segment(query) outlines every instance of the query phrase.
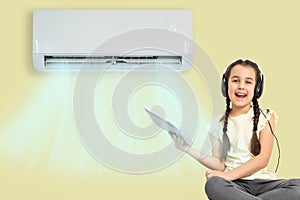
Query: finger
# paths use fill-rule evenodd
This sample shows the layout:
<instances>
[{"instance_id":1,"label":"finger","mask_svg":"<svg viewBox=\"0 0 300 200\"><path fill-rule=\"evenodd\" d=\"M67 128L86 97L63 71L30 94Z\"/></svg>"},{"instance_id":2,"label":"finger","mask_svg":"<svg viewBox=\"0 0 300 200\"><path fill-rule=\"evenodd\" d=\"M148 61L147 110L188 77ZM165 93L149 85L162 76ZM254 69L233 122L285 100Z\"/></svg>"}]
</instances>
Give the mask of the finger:
<instances>
[{"instance_id":1,"label":"finger","mask_svg":"<svg viewBox=\"0 0 300 200\"><path fill-rule=\"evenodd\" d=\"M179 142L177 137L176 136L175 142L176 146L180 146L180 140Z\"/></svg>"},{"instance_id":2,"label":"finger","mask_svg":"<svg viewBox=\"0 0 300 200\"><path fill-rule=\"evenodd\" d=\"M170 132L169 133L169 134L174 141L176 141L176 135L174 133Z\"/></svg>"},{"instance_id":3,"label":"finger","mask_svg":"<svg viewBox=\"0 0 300 200\"><path fill-rule=\"evenodd\" d=\"M177 144L181 146L183 146L183 142L181 138L177 136L176 140L177 138Z\"/></svg>"},{"instance_id":4,"label":"finger","mask_svg":"<svg viewBox=\"0 0 300 200\"><path fill-rule=\"evenodd\" d=\"M207 180L208 179L214 176L213 173L210 173L206 175Z\"/></svg>"},{"instance_id":5,"label":"finger","mask_svg":"<svg viewBox=\"0 0 300 200\"><path fill-rule=\"evenodd\" d=\"M205 175L208 180L209 177L209 172L206 172Z\"/></svg>"},{"instance_id":6,"label":"finger","mask_svg":"<svg viewBox=\"0 0 300 200\"><path fill-rule=\"evenodd\" d=\"M211 170L207 170L206 173L207 176L209 174L213 171Z\"/></svg>"},{"instance_id":7,"label":"finger","mask_svg":"<svg viewBox=\"0 0 300 200\"><path fill-rule=\"evenodd\" d=\"M181 145L184 146L185 146L185 144L184 140L180 137L179 137Z\"/></svg>"}]
</instances>

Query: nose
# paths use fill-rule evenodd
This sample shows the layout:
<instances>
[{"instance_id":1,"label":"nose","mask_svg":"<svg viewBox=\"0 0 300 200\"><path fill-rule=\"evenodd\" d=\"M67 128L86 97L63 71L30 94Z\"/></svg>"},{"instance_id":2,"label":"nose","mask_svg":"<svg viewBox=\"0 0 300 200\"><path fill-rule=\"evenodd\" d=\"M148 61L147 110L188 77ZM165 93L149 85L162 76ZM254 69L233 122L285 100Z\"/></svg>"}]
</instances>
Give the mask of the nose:
<instances>
[{"instance_id":1,"label":"nose","mask_svg":"<svg viewBox=\"0 0 300 200\"><path fill-rule=\"evenodd\" d=\"M241 89L245 89L245 83L241 81L242 82L239 82L238 88Z\"/></svg>"}]
</instances>

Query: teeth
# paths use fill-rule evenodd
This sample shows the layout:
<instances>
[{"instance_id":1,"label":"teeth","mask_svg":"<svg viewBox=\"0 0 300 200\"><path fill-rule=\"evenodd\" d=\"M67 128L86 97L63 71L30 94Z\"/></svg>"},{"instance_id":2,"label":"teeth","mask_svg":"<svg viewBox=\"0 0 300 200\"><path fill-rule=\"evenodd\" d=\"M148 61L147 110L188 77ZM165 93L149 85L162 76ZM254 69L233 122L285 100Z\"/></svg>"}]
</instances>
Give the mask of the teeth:
<instances>
[{"instance_id":1,"label":"teeth","mask_svg":"<svg viewBox=\"0 0 300 200\"><path fill-rule=\"evenodd\" d=\"M237 96L240 96L245 97L246 95L247 94L240 93L236 93Z\"/></svg>"}]
</instances>

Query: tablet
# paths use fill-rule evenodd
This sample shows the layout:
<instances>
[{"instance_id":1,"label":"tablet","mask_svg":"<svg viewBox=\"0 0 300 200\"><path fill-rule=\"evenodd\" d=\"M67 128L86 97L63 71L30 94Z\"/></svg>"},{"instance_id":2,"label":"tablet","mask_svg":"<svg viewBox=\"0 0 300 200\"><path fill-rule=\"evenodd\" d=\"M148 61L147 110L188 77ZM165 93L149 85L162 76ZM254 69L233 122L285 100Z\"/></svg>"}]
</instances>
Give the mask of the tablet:
<instances>
[{"instance_id":1,"label":"tablet","mask_svg":"<svg viewBox=\"0 0 300 200\"><path fill-rule=\"evenodd\" d=\"M181 127L177 126L171 122L169 121L168 121L157 114L151 111L145 107L145 110L152 120L154 124L163 129L169 133L175 134L177 136L181 138L182 138L186 145L190 145L191 143L191 139L188 134L184 132L184 131Z\"/></svg>"}]
</instances>

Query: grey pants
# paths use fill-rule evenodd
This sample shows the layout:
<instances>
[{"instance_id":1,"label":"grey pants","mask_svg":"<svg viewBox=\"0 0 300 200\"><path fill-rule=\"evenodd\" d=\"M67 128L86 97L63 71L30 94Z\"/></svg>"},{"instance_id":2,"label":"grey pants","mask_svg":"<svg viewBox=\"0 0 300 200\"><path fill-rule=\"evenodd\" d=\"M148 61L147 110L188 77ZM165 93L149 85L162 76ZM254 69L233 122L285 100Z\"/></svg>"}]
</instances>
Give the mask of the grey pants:
<instances>
[{"instance_id":1,"label":"grey pants","mask_svg":"<svg viewBox=\"0 0 300 200\"><path fill-rule=\"evenodd\" d=\"M211 200L300 200L300 179L264 180L259 179L251 180L245 180L241 179L233 181L229 181L220 177L215 176L208 179L205 186L205 190L207 197Z\"/></svg>"}]
</instances>

